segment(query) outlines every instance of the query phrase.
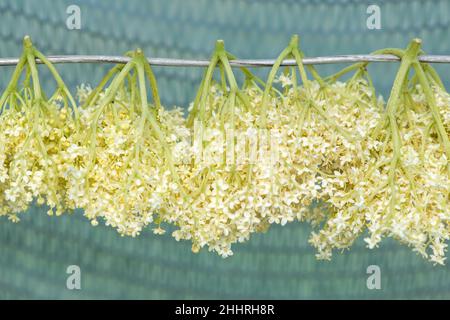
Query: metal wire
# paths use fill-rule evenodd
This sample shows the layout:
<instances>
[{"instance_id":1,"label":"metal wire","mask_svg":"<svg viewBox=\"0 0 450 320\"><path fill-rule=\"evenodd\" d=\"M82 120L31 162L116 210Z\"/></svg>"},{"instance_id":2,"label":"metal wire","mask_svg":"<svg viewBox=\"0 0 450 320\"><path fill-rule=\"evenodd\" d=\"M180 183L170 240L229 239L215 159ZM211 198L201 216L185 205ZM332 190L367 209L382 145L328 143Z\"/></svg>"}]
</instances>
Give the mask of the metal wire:
<instances>
[{"instance_id":1,"label":"metal wire","mask_svg":"<svg viewBox=\"0 0 450 320\"><path fill-rule=\"evenodd\" d=\"M330 64L341 63L368 62L395 62L400 60L397 56L385 54L387 55L350 55L328 56L304 58L302 62L306 65ZM47 57L49 61L56 64L63 63L110 63L123 64L127 63L131 58L127 57L98 55L59 55ZM189 59L153 58L147 59L151 65L158 66L185 67L205 67L209 65L209 61L201 59L197 60ZM274 64L275 60L265 59L238 59L229 61L232 67L270 67ZM434 63L450 63L450 55L423 55L419 57L419 62ZM0 58L0 66L15 66L18 62L19 58ZM296 61L292 59L283 60L282 66L292 66L296 65ZM38 59L35 61L40 64L43 62Z\"/></svg>"}]
</instances>

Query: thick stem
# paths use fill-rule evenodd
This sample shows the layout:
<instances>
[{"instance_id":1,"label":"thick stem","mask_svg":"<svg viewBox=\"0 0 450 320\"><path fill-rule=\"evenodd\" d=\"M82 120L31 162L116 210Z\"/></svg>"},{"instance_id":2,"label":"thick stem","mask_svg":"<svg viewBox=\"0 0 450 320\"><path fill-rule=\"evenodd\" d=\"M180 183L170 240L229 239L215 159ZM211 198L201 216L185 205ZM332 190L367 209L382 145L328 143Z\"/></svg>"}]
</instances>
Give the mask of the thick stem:
<instances>
[{"instance_id":1,"label":"thick stem","mask_svg":"<svg viewBox=\"0 0 450 320\"><path fill-rule=\"evenodd\" d=\"M234 74L230 65L227 57L226 54L222 53L219 54L219 59L221 63L221 64L225 70L225 73L227 77L229 85L230 85L230 90L234 90L238 91L239 89Z\"/></svg>"},{"instance_id":2,"label":"thick stem","mask_svg":"<svg viewBox=\"0 0 450 320\"><path fill-rule=\"evenodd\" d=\"M308 80L306 74L305 68L303 62L304 54L299 49L298 43L298 39L297 37L297 42L293 48L293 49L292 53L296 61L298 67L300 71L301 76L305 86ZM321 87L325 87L325 83L324 81L317 71L313 65L308 65L307 68L311 74L313 78L313 79L317 81Z\"/></svg>"},{"instance_id":3,"label":"thick stem","mask_svg":"<svg viewBox=\"0 0 450 320\"><path fill-rule=\"evenodd\" d=\"M152 93L153 100L157 110L161 109L161 103L157 84L156 79L153 72L151 67L147 59L144 56L143 60L143 64L145 72L149 80Z\"/></svg>"},{"instance_id":4,"label":"thick stem","mask_svg":"<svg viewBox=\"0 0 450 320\"><path fill-rule=\"evenodd\" d=\"M192 111L195 113L193 114L197 113L197 109L199 108L199 113L200 121L204 122L205 118L206 108L206 100L209 94L210 87L215 68L218 62L219 62L219 58L217 52L218 51L215 51L212 57L205 76L203 86L201 89L201 95L199 101L200 106L198 106L194 104L194 108Z\"/></svg>"},{"instance_id":5,"label":"thick stem","mask_svg":"<svg viewBox=\"0 0 450 320\"><path fill-rule=\"evenodd\" d=\"M13 90L15 90L17 86L17 83L20 77L27 60L27 57L25 53L23 53L19 60L19 61L14 71L11 79L2 95L0 99L0 107L2 112L6 100Z\"/></svg>"},{"instance_id":6,"label":"thick stem","mask_svg":"<svg viewBox=\"0 0 450 320\"><path fill-rule=\"evenodd\" d=\"M136 143L135 152L135 170L137 170L137 166L139 162L140 157L140 153L143 142L144 128L147 117L151 116L148 108L146 87L145 78L145 71L141 61L141 63L138 62L136 66L138 76L138 80L139 88L141 99L141 107L142 111L137 134L136 139L137 139Z\"/></svg>"},{"instance_id":7,"label":"thick stem","mask_svg":"<svg viewBox=\"0 0 450 320\"><path fill-rule=\"evenodd\" d=\"M412 63L416 60L420 49L421 41L420 39L413 39L404 53L401 58L401 63L399 69L395 78L393 86L387 103L385 116L383 117L374 131L374 137L377 137L379 133L386 125L389 120L389 114L395 113L398 107L400 97L402 92L402 88L405 80L407 76Z\"/></svg>"},{"instance_id":8,"label":"thick stem","mask_svg":"<svg viewBox=\"0 0 450 320\"><path fill-rule=\"evenodd\" d=\"M226 74L225 73L223 64L219 64L220 75L221 83L221 87L223 92L226 92L227 90Z\"/></svg>"},{"instance_id":9,"label":"thick stem","mask_svg":"<svg viewBox=\"0 0 450 320\"><path fill-rule=\"evenodd\" d=\"M41 91L40 82L37 69L35 62L35 58L32 52L32 50L27 48L27 62L30 68L31 76L33 84L33 87L35 98L38 102L42 99L42 95Z\"/></svg>"},{"instance_id":10,"label":"thick stem","mask_svg":"<svg viewBox=\"0 0 450 320\"><path fill-rule=\"evenodd\" d=\"M299 70L300 76L302 80L304 87L308 89L310 88L309 81L308 77L307 76L305 68L303 64L302 58L299 52L297 47L294 47L292 50L292 54L294 58L295 59ZM320 80L321 85L323 85L323 83L321 79Z\"/></svg>"}]
</instances>

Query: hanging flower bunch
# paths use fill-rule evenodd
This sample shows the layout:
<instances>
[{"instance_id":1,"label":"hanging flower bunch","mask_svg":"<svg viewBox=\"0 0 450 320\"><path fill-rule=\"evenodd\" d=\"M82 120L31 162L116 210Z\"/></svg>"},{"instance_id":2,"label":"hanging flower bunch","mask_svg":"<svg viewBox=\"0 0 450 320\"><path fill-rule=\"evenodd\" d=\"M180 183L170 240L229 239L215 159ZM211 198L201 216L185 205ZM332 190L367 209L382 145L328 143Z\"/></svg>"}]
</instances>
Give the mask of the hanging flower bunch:
<instances>
[{"instance_id":1,"label":"hanging flower bunch","mask_svg":"<svg viewBox=\"0 0 450 320\"><path fill-rule=\"evenodd\" d=\"M366 157L360 173L356 175L355 186L342 195L342 206L339 210L333 209L323 229L312 237L311 241L318 249L320 258L330 258L332 248L342 249L348 248L359 235L367 229L368 235L365 239L369 248L376 247L383 237L390 236L410 246L423 256L436 263L443 264L445 259L446 241L449 237L449 187L449 128L448 124L449 98L432 67L420 64L417 58L420 46L420 40L414 40L406 51L394 50L402 62L394 83L388 102L376 127L370 131L366 139L367 148L371 151L370 157ZM411 68L416 72L409 80Z\"/></svg>"},{"instance_id":2,"label":"hanging flower bunch","mask_svg":"<svg viewBox=\"0 0 450 320\"><path fill-rule=\"evenodd\" d=\"M299 50L297 37L293 37L289 46L281 53L269 75L268 86L272 84L282 61L290 57L295 59L303 85L299 86L297 82L297 72L295 67L288 70L287 75L281 75L278 79L285 93L276 102L277 108L274 112L283 114L289 123L286 130L281 130L287 135L282 139L288 142L284 163L284 168L288 170L293 184L292 188L297 190L297 219L307 220L317 225L323 221L326 208L332 206L338 207L342 205L332 200L354 186L356 177L363 169L361 165L370 154L371 147L367 147L365 138L379 120L383 102L376 99L373 87L366 71L363 67L359 68L352 78L348 82L324 81L313 67L308 67L315 80L309 80L302 61L303 55ZM311 204L316 204L316 210L310 210ZM266 99L263 100L262 109L266 107Z\"/></svg>"},{"instance_id":3,"label":"hanging flower bunch","mask_svg":"<svg viewBox=\"0 0 450 320\"><path fill-rule=\"evenodd\" d=\"M420 53L420 40L413 40L406 50L386 49L375 52L396 54L402 61L387 103L377 96L365 63L352 65L329 77L322 78L314 67L304 65L296 35L276 60L265 83L245 68L233 69L229 61L236 58L226 51L222 41L218 41L194 101L190 105L187 120L180 109L167 110L161 105L156 80L148 61L141 50L128 53L129 63L113 67L95 89L82 85L78 91L78 106L53 65L25 37L24 50L10 82L0 99L0 213L13 221L35 201L50 208L49 214L60 214L80 208L94 226L102 221L118 230L121 235L136 236L150 223L155 234L165 234L164 225L172 225L174 239L191 241L193 253L205 247L224 257L232 255L232 244L249 240L252 233L265 231L273 224L283 225L296 220L310 222L314 228L309 241L317 250L317 258L330 260L333 250L348 249L362 234L369 248L375 248L385 236L395 238L434 263L443 264L450 232L450 98L434 68L417 60ZM56 81L57 89L48 97L41 88L35 59L43 62ZM292 58L296 65L280 70L283 61ZM238 86L238 69L245 81ZM340 77L351 72L350 79L342 81Z\"/></svg>"},{"instance_id":4,"label":"hanging flower bunch","mask_svg":"<svg viewBox=\"0 0 450 320\"><path fill-rule=\"evenodd\" d=\"M156 224L155 233L165 232L159 225L167 212L182 199L185 194L181 179L183 175L189 175L185 151L189 145L189 131L185 129L181 110L177 109L170 111L164 109L160 102L157 85L151 67L140 49L130 54L132 60L122 67L114 67L93 91L83 87L78 91L83 105L79 108L81 133L70 137L70 146L62 155L65 160L64 175L67 180L67 198L71 201L74 208L82 208L93 225L97 225L99 217L105 220L106 224L118 229L120 234L134 236L139 234L143 227L152 222ZM147 81L150 85L154 103L148 103L147 94ZM104 87L110 81L109 87Z\"/></svg>"},{"instance_id":5,"label":"hanging flower bunch","mask_svg":"<svg viewBox=\"0 0 450 320\"><path fill-rule=\"evenodd\" d=\"M266 230L271 223L285 223L293 220L292 207L284 205L282 196L289 196L279 189L281 182L288 179L278 168L278 163L272 156L276 154L271 148L280 139L267 129L288 124L282 114L274 113L264 128L260 126L262 113L260 106L262 99L263 89L260 80L245 69L242 70L246 79L244 86L239 88L229 61L233 56L226 52L222 41L218 41L209 66L190 111L187 125L193 138L191 176L185 181L191 191L189 195L168 222L173 223L180 228L172 234L177 240L188 239L192 241L192 251L197 252L203 245L225 257L232 254L231 247L232 243L246 241L252 233ZM218 65L221 75L218 83L213 80L213 74Z\"/></svg>"},{"instance_id":6,"label":"hanging flower bunch","mask_svg":"<svg viewBox=\"0 0 450 320\"><path fill-rule=\"evenodd\" d=\"M59 215L65 211L64 182L60 178L60 168L63 162L61 154L68 146L68 137L76 131L77 115L78 111L74 101L66 86L53 66L38 50L34 48L29 37L24 38L24 50L15 69L12 78L0 99L0 209L0 215L6 215L13 221L18 221L18 214L27 210L34 199L40 204L46 204L50 208L47 213ZM56 81L57 87L56 91L48 98L41 88L38 69L35 62L36 58L40 59L48 69ZM23 84L19 85L22 76Z\"/></svg>"}]
</instances>

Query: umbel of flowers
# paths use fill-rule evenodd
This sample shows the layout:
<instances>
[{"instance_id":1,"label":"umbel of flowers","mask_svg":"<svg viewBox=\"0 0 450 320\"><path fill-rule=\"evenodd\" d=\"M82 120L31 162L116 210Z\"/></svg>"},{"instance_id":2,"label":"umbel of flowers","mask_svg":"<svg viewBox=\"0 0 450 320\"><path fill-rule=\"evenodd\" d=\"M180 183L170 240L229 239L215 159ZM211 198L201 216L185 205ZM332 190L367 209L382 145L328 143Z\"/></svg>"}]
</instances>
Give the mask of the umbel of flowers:
<instances>
[{"instance_id":1,"label":"umbel of flowers","mask_svg":"<svg viewBox=\"0 0 450 320\"><path fill-rule=\"evenodd\" d=\"M370 154L361 165L355 186L341 196L345 201L340 209L332 211L323 229L311 238L312 244L318 248L320 257L330 258L332 248L342 249L348 248L363 231L369 231L365 240L370 248L376 247L383 237L390 236L410 246L423 256L434 262L443 264L445 259L446 243L449 237L449 220L450 216L449 195L449 160L450 154L448 112L449 114L449 98L435 72L428 66L419 64L418 58L421 40L413 39L406 51L394 50L401 59L401 63L388 102L377 124L365 139ZM411 71L415 72L413 78L408 78Z\"/></svg>"},{"instance_id":2,"label":"umbel of flowers","mask_svg":"<svg viewBox=\"0 0 450 320\"><path fill-rule=\"evenodd\" d=\"M10 81L0 99L0 215L6 215L11 221L19 221L18 214L27 210L34 199L40 204L45 204L50 208L47 213L59 215L65 211L65 184L61 177L60 168L65 164L61 154L68 148L68 138L78 132L78 110L75 102L66 86L52 64L33 46L29 37L24 37L24 49ZM39 74L35 61L36 57L42 61L56 81L57 89L50 95L46 95L41 88Z\"/></svg>"},{"instance_id":3,"label":"umbel of flowers","mask_svg":"<svg viewBox=\"0 0 450 320\"><path fill-rule=\"evenodd\" d=\"M179 109L169 111L164 109L161 104L154 75L150 66L142 51L139 49L129 54L132 60L123 66L113 68L94 91L82 87L79 93L83 105L79 109L81 133L69 137L70 147L62 154L65 160L64 170L67 181L67 196L74 208L82 208L93 225L97 225L99 217L113 227L117 228L120 234L134 236L139 234L143 227L152 222L156 222L155 233L163 233L159 224L172 209L185 195L181 177L189 174L189 167L182 161L188 145L189 132L184 126L184 120ZM148 82L152 93L153 103L148 103L147 92ZM109 85L105 90L104 87L110 81Z\"/></svg>"},{"instance_id":4,"label":"umbel of flowers","mask_svg":"<svg viewBox=\"0 0 450 320\"><path fill-rule=\"evenodd\" d=\"M114 66L94 89L82 84L78 90L78 104L74 99L53 65L33 45L29 37L25 37L23 52L8 84L0 98L0 215L14 222L34 203L46 206L50 216L81 209L94 226L102 222L125 236L138 236L147 225L157 234L164 234L167 226L171 226L173 238L192 242L192 252L198 252L204 247L224 257L233 255L232 244L249 240L253 233L267 231L271 225L298 221L310 223L314 228L309 241L316 248L318 259L331 259L333 250L349 249L358 237L363 236L368 248L376 248L383 238L391 237L409 246L420 255L436 264L444 264L450 231L450 98L435 69L419 61L421 40L414 39L406 49L383 49L376 52L394 54L402 60L387 103L376 92L367 69L368 62L351 65L328 77L322 77L313 66L304 65L298 37L294 36L275 62L265 82L244 68L231 68L230 60L237 59L225 50L224 42L218 40L187 118L179 108L165 109L161 103L156 78L148 61L141 49L127 53L129 63ZM56 88L51 94L41 89L40 74L47 71L56 80ZM284 59L294 59L295 65L281 69ZM37 60L44 64L45 70L38 71ZM345 82L340 76L353 73Z\"/></svg>"}]
</instances>

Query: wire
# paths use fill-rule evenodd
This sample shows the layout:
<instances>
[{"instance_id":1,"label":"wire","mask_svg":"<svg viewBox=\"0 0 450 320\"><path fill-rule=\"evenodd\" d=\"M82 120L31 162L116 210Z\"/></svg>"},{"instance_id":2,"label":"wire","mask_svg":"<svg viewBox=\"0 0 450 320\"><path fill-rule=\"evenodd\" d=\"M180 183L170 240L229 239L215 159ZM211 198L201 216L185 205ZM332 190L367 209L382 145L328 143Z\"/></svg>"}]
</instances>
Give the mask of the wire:
<instances>
[{"instance_id":1,"label":"wire","mask_svg":"<svg viewBox=\"0 0 450 320\"><path fill-rule=\"evenodd\" d=\"M304 58L302 62L306 65L330 64L341 63L368 62L396 62L400 60L396 55L350 55L328 56ZM63 63L113 63L124 64L131 60L129 57L98 55L60 55L56 56L47 56L49 61L56 64ZM160 58L149 58L148 60L151 65L158 66L185 67L205 67L209 65L209 60L199 60ZM229 61L232 67L270 67L274 64L275 60L265 59L238 59ZM423 55L419 57L419 62L432 63L450 63L450 55ZM0 66L15 66L18 62L19 58L0 58ZM296 61L292 59L283 60L282 66L292 66L296 65ZM43 64L38 58L35 62Z\"/></svg>"}]
</instances>

